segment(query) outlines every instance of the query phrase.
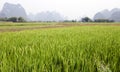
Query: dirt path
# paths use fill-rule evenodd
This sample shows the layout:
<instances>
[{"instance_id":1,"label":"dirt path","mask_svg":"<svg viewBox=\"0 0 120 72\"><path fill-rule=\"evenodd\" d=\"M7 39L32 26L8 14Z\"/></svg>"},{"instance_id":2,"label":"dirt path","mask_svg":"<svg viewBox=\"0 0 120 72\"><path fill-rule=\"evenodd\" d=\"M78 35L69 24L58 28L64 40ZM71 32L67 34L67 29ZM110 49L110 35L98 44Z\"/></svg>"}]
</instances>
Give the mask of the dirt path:
<instances>
[{"instance_id":1,"label":"dirt path","mask_svg":"<svg viewBox=\"0 0 120 72\"><path fill-rule=\"evenodd\" d=\"M11 28L6 28L0 29L0 32L14 32L18 31L29 30L42 29L55 28L57 28L68 27L64 25L49 25L47 26L36 26L34 27L35 26L31 27L18 28L13 28L15 27Z\"/></svg>"},{"instance_id":2,"label":"dirt path","mask_svg":"<svg viewBox=\"0 0 120 72\"><path fill-rule=\"evenodd\" d=\"M41 26L32 27L18 28L7 28L3 29L5 28L1 29L0 28L0 32L13 32L18 31L29 30L42 29L55 28L61 28L66 27L79 26L97 26L95 25L102 26L120 26L120 24L58 24L54 25L50 25L44 26L45 25Z\"/></svg>"}]
</instances>

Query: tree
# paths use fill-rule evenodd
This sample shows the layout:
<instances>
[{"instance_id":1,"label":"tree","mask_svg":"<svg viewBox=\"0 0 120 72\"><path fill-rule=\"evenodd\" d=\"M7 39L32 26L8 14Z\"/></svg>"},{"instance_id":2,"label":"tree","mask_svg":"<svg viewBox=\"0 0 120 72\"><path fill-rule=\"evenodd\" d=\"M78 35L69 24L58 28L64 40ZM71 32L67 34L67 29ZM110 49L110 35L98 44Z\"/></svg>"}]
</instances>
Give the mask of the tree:
<instances>
[{"instance_id":1,"label":"tree","mask_svg":"<svg viewBox=\"0 0 120 72\"><path fill-rule=\"evenodd\" d=\"M98 19L94 20L94 22L114 22L114 20L104 19Z\"/></svg>"},{"instance_id":2,"label":"tree","mask_svg":"<svg viewBox=\"0 0 120 72\"><path fill-rule=\"evenodd\" d=\"M6 18L0 18L0 21L5 21L18 22L25 22L25 19L21 17L17 18L18 17L12 17L8 18L4 17Z\"/></svg>"},{"instance_id":3,"label":"tree","mask_svg":"<svg viewBox=\"0 0 120 72\"><path fill-rule=\"evenodd\" d=\"M71 22L78 22L75 20L71 20Z\"/></svg>"},{"instance_id":4,"label":"tree","mask_svg":"<svg viewBox=\"0 0 120 72\"><path fill-rule=\"evenodd\" d=\"M0 21L7 21L7 20L6 16L5 18L0 18Z\"/></svg>"},{"instance_id":5,"label":"tree","mask_svg":"<svg viewBox=\"0 0 120 72\"><path fill-rule=\"evenodd\" d=\"M19 17L18 20L18 22L25 22L25 19L21 17Z\"/></svg>"},{"instance_id":6,"label":"tree","mask_svg":"<svg viewBox=\"0 0 120 72\"><path fill-rule=\"evenodd\" d=\"M78 22L75 20L64 20L64 22Z\"/></svg>"},{"instance_id":7,"label":"tree","mask_svg":"<svg viewBox=\"0 0 120 72\"><path fill-rule=\"evenodd\" d=\"M83 19L82 17L82 22L92 22L92 20L88 17L84 17Z\"/></svg>"},{"instance_id":8,"label":"tree","mask_svg":"<svg viewBox=\"0 0 120 72\"><path fill-rule=\"evenodd\" d=\"M8 18L7 22L8 21L17 22L17 17L12 17Z\"/></svg>"}]
</instances>

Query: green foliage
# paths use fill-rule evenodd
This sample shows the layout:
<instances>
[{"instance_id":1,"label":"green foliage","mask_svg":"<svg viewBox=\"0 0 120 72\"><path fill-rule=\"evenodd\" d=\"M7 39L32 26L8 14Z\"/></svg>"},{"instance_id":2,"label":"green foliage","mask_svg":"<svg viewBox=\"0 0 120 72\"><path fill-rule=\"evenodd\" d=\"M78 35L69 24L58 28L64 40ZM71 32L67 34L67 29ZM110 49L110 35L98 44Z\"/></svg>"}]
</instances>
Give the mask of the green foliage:
<instances>
[{"instance_id":1,"label":"green foliage","mask_svg":"<svg viewBox=\"0 0 120 72\"><path fill-rule=\"evenodd\" d=\"M93 22L114 22L114 20L104 19L97 19Z\"/></svg>"},{"instance_id":2,"label":"green foliage","mask_svg":"<svg viewBox=\"0 0 120 72\"><path fill-rule=\"evenodd\" d=\"M25 22L25 19L21 17L19 17L18 20L18 22Z\"/></svg>"},{"instance_id":3,"label":"green foliage","mask_svg":"<svg viewBox=\"0 0 120 72\"><path fill-rule=\"evenodd\" d=\"M120 72L120 27L114 26L115 27L109 26L91 26L93 27L87 26L81 26L83 27L78 27L51 29L40 30L28 31L16 32L0 33L0 72Z\"/></svg>"},{"instance_id":4,"label":"green foliage","mask_svg":"<svg viewBox=\"0 0 120 72\"><path fill-rule=\"evenodd\" d=\"M0 21L7 21L7 18L0 18Z\"/></svg>"},{"instance_id":5,"label":"green foliage","mask_svg":"<svg viewBox=\"0 0 120 72\"><path fill-rule=\"evenodd\" d=\"M78 22L75 20L65 20L62 22Z\"/></svg>"},{"instance_id":6,"label":"green foliage","mask_svg":"<svg viewBox=\"0 0 120 72\"><path fill-rule=\"evenodd\" d=\"M83 19L82 17L82 22L92 22L92 20L88 17L84 17Z\"/></svg>"},{"instance_id":7,"label":"green foliage","mask_svg":"<svg viewBox=\"0 0 120 72\"><path fill-rule=\"evenodd\" d=\"M17 22L25 22L25 19L21 17L16 18L18 17L11 17L9 18L0 18L0 21L4 21L8 22L6 21Z\"/></svg>"},{"instance_id":8,"label":"green foliage","mask_svg":"<svg viewBox=\"0 0 120 72\"><path fill-rule=\"evenodd\" d=\"M17 17L11 17L6 20L8 21L17 22Z\"/></svg>"}]
</instances>

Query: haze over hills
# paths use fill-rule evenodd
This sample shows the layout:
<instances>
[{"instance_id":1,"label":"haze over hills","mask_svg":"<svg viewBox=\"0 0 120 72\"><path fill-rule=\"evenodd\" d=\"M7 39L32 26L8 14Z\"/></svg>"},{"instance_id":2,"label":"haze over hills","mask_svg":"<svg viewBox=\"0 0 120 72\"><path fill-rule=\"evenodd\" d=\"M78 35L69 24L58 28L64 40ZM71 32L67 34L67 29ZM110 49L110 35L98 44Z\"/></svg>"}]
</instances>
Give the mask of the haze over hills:
<instances>
[{"instance_id":1,"label":"haze over hills","mask_svg":"<svg viewBox=\"0 0 120 72\"><path fill-rule=\"evenodd\" d=\"M26 19L26 20L37 21L59 21L64 20L64 17L58 13L53 11L54 12L48 12L50 11L45 12L41 12L34 15L32 14L27 15L27 14L24 8L19 4L17 4L5 3L1 12L0 13L0 18L3 18L8 17L6 18L13 17L22 17Z\"/></svg>"},{"instance_id":2,"label":"haze over hills","mask_svg":"<svg viewBox=\"0 0 120 72\"><path fill-rule=\"evenodd\" d=\"M58 13L54 11L50 12L51 11L47 11L45 12L41 12L34 15L35 14L29 14L28 17L30 20L35 21L61 21L65 20L64 16L63 16Z\"/></svg>"},{"instance_id":3,"label":"haze over hills","mask_svg":"<svg viewBox=\"0 0 120 72\"><path fill-rule=\"evenodd\" d=\"M0 17L22 17L26 19L27 17L27 15L25 9L19 4L15 4L5 3L1 12L0 13Z\"/></svg>"},{"instance_id":4,"label":"haze over hills","mask_svg":"<svg viewBox=\"0 0 120 72\"><path fill-rule=\"evenodd\" d=\"M27 14L24 8L19 4L17 4L5 3L1 11L0 12L0 18L3 18L8 17L6 18L13 17L22 17L26 19L26 20L33 21L61 21L66 20L66 18L57 12L56 11L52 11L40 12L36 14L33 14L31 13L27 15ZM106 19L113 20L117 22L120 22L120 9L119 8L115 8L110 11L106 9L100 12L96 13L93 19L93 20L98 19Z\"/></svg>"},{"instance_id":5,"label":"haze over hills","mask_svg":"<svg viewBox=\"0 0 120 72\"><path fill-rule=\"evenodd\" d=\"M95 14L94 19L94 20L97 19L106 19L113 20L117 22L120 22L120 9L119 8L115 8L110 11L106 9L102 11Z\"/></svg>"}]
</instances>

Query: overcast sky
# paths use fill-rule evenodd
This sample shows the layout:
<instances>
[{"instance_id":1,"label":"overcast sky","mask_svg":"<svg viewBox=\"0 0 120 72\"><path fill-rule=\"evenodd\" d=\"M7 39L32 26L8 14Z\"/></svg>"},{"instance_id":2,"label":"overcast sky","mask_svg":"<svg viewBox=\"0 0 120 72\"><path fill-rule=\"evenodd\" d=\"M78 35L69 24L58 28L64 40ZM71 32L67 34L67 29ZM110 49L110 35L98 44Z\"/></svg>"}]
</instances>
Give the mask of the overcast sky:
<instances>
[{"instance_id":1,"label":"overcast sky","mask_svg":"<svg viewBox=\"0 0 120 72\"><path fill-rule=\"evenodd\" d=\"M34 14L39 12L46 11L54 11L58 12L63 15L66 16L67 16L72 19L73 18L88 16L92 18L96 12L100 11L104 9L108 9L110 10L114 8L120 8L120 0L0 0L0 10L1 10L5 2L7 2L15 4L19 3L20 4L24 7L28 15L28 13L33 13L34 13Z\"/></svg>"}]
</instances>

